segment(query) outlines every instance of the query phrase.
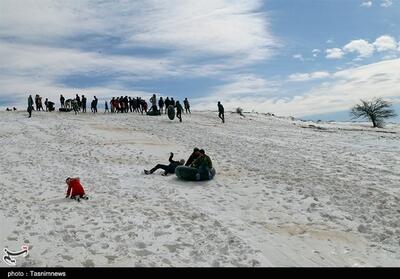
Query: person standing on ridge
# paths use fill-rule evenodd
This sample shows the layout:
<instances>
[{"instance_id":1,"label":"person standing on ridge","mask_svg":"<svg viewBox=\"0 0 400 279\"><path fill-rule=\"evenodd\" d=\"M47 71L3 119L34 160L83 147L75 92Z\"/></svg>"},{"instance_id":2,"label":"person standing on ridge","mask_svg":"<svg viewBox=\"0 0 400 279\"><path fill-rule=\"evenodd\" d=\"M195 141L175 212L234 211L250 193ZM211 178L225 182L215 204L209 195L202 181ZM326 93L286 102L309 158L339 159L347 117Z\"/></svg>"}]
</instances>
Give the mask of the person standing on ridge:
<instances>
[{"instance_id":1,"label":"person standing on ridge","mask_svg":"<svg viewBox=\"0 0 400 279\"><path fill-rule=\"evenodd\" d=\"M190 106L189 102L187 98L185 98L184 101L185 112L187 115L188 111L190 115L191 112L190 111Z\"/></svg>"},{"instance_id":2,"label":"person standing on ridge","mask_svg":"<svg viewBox=\"0 0 400 279\"><path fill-rule=\"evenodd\" d=\"M155 95L154 93L150 99L150 102L152 107L157 105L156 93Z\"/></svg>"},{"instance_id":3,"label":"person standing on ridge","mask_svg":"<svg viewBox=\"0 0 400 279\"><path fill-rule=\"evenodd\" d=\"M61 93L60 98L61 109L62 108L64 108L65 99Z\"/></svg>"},{"instance_id":4,"label":"person standing on ridge","mask_svg":"<svg viewBox=\"0 0 400 279\"><path fill-rule=\"evenodd\" d=\"M76 98L74 99L76 99L79 111L81 110L81 105L82 107L81 100L78 94L76 94Z\"/></svg>"},{"instance_id":5,"label":"person standing on ridge","mask_svg":"<svg viewBox=\"0 0 400 279\"><path fill-rule=\"evenodd\" d=\"M28 100L28 106L27 110L29 114L29 118L30 118L32 113L33 107L34 102L32 97L33 96L29 95Z\"/></svg>"},{"instance_id":6,"label":"person standing on ridge","mask_svg":"<svg viewBox=\"0 0 400 279\"><path fill-rule=\"evenodd\" d=\"M82 105L82 112L86 113L87 101L87 99L83 94L81 99Z\"/></svg>"},{"instance_id":7,"label":"person standing on ridge","mask_svg":"<svg viewBox=\"0 0 400 279\"><path fill-rule=\"evenodd\" d=\"M36 111L39 111L40 110L39 99L39 95L37 94L36 93L35 100Z\"/></svg>"},{"instance_id":8,"label":"person standing on ridge","mask_svg":"<svg viewBox=\"0 0 400 279\"><path fill-rule=\"evenodd\" d=\"M163 97L160 97L159 101L158 102L159 107L160 111L160 114L163 113L164 103Z\"/></svg>"},{"instance_id":9,"label":"person standing on ridge","mask_svg":"<svg viewBox=\"0 0 400 279\"><path fill-rule=\"evenodd\" d=\"M225 123L224 114L224 108L222 104L221 105L220 101L218 101L218 106L219 118L222 119L222 123Z\"/></svg>"},{"instance_id":10,"label":"person standing on ridge","mask_svg":"<svg viewBox=\"0 0 400 279\"><path fill-rule=\"evenodd\" d=\"M165 108L165 114L167 114L167 110L169 106L170 104L171 106L171 103L169 99L169 97L166 97L165 102L164 101L165 105L166 110Z\"/></svg>"},{"instance_id":11,"label":"person standing on ridge","mask_svg":"<svg viewBox=\"0 0 400 279\"><path fill-rule=\"evenodd\" d=\"M44 111L43 107L42 98L43 97L39 96L38 97L39 110L42 109L40 110Z\"/></svg>"},{"instance_id":12,"label":"person standing on ridge","mask_svg":"<svg viewBox=\"0 0 400 279\"><path fill-rule=\"evenodd\" d=\"M111 112L109 110L107 101L105 101L105 109L104 113L109 112Z\"/></svg>"},{"instance_id":13,"label":"person standing on ridge","mask_svg":"<svg viewBox=\"0 0 400 279\"><path fill-rule=\"evenodd\" d=\"M134 103L132 98L130 97L128 97L129 107L129 111L132 112L134 111Z\"/></svg>"},{"instance_id":14,"label":"person standing on ridge","mask_svg":"<svg viewBox=\"0 0 400 279\"><path fill-rule=\"evenodd\" d=\"M94 103L94 113L98 113L97 112L98 98L97 100L96 96L94 96L93 105Z\"/></svg>"},{"instance_id":15,"label":"person standing on ridge","mask_svg":"<svg viewBox=\"0 0 400 279\"><path fill-rule=\"evenodd\" d=\"M177 118L181 121L179 122L182 122L182 114L183 108L179 101L176 101L176 102L175 106L177 110L176 113Z\"/></svg>"}]
</instances>

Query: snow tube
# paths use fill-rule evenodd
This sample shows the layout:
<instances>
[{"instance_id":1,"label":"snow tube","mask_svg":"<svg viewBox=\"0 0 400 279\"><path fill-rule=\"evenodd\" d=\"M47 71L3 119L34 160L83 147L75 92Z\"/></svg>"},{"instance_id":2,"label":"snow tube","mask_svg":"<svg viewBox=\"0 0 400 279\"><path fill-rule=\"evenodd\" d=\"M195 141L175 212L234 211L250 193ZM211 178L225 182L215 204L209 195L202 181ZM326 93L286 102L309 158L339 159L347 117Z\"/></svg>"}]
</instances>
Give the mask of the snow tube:
<instances>
[{"instance_id":1,"label":"snow tube","mask_svg":"<svg viewBox=\"0 0 400 279\"><path fill-rule=\"evenodd\" d=\"M69 108L68 108L59 108L59 111L62 112L69 112L73 110Z\"/></svg>"},{"instance_id":2,"label":"snow tube","mask_svg":"<svg viewBox=\"0 0 400 279\"><path fill-rule=\"evenodd\" d=\"M170 105L169 105L167 109L167 113L170 120L173 120L175 117L175 110L174 106Z\"/></svg>"},{"instance_id":3,"label":"snow tube","mask_svg":"<svg viewBox=\"0 0 400 279\"><path fill-rule=\"evenodd\" d=\"M147 114L149 116L160 116L161 114L159 110L155 111L148 111Z\"/></svg>"},{"instance_id":4,"label":"snow tube","mask_svg":"<svg viewBox=\"0 0 400 279\"><path fill-rule=\"evenodd\" d=\"M216 172L214 168L211 168L210 172L201 174L198 169L190 167L184 166L179 166L175 169L175 173L177 177L183 180L192 181L198 181L211 180L215 176Z\"/></svg>"},{"instance_id":5,"label":"snow tube","mask_svg":"<svg viewBox=\"0 0 400 279\"><path fill-rule=\"evenodd\" d=\"M48 102L48 108L50 112L55 110L54 104L55 106L54 102Z\"/></svg>"}]
</instances>

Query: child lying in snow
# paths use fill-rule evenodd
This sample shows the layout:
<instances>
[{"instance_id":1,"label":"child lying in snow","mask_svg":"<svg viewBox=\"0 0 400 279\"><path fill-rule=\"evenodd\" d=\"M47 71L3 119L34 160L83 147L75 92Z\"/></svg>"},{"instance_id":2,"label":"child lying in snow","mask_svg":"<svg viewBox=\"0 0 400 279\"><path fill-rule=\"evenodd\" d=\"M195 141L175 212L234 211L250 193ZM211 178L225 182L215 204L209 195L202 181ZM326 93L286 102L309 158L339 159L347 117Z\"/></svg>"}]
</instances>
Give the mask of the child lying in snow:
<instances>
[{"instance_id":1,"label":"child lying in snow","mask_svg":"<svg viewBox=\"0 0 400 279\"><path fill-rule=\"evenodd\" d=\"M66 180L66 185L67 183L68 187L67 193L65 198L71 197L69 198L73 199L77 199L77 201L80 201L80 198L86 199L87 201L88 197L85 194L85 192L80 182L80 180L77 176L77 178L72 178L68 177Z\"/></svg>"}]
</instances>

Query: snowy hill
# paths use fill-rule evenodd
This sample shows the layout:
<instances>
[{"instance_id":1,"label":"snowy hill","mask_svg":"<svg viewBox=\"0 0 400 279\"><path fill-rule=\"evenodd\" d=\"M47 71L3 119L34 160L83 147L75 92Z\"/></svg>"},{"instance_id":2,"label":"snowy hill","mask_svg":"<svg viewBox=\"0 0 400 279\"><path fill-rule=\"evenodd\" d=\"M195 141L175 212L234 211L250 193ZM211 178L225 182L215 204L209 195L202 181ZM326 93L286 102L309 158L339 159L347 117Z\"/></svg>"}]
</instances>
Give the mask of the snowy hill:
<instances>
[{"instance_id":1,"label":"snowy hill","mask_svg":"<svg viewBox=\"0 0 400 279\"><path fill-rule=\"evenodd\" d=\"M18 250L25 242L31 250L26 258L17 258L17 266L337 266L400 266L400 126L390 125L385 129L372 129L363 124L347 123L312 123L258 114L246 114L245 119L237 114L226 114L227 124L221 124L215 112L194 112L191 116L183 115L183 123L168 120L167 116L153 117L131 114L73 114L34 112L30 120L25 112L0 112L0 143L2 156L0 169L1 209L0 248L7 247L11 250ZM174 152L177 159L187 159L194 147L204 148L213 161L217 174L214 180L200 183L179 181L174 175L165 177L157 173L146 177L142 172L158 163L167 163L169 152ZM65 179L69 176L79 176L91 200L78 202L64 198L66 188Z\"/></svg>"}]
</instances>

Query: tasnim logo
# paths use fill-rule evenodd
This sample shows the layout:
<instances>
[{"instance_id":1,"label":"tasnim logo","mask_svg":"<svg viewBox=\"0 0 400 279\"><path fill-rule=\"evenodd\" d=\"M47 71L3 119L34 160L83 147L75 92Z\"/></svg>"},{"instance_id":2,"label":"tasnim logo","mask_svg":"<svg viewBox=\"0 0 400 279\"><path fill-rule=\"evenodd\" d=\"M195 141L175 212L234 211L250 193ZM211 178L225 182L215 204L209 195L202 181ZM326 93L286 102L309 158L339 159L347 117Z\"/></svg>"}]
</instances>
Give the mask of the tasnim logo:
<instances>
[{"instance_id":1,"label":"tasnim logo","mask_svg":"<svg viewBox=\"0 0 400 279\"><path fill-rule=\"evenodd\" d=\"M9 250L6 248L4 248L4 252L7 254L3 257L3 260L6 264L14 266L16 265L16 261L14 258L23 255L21 256L26 257L28 254L28 246L25 245L21 247L22 250L18 252L13 252Z\"/></svg>"}]
</instances>

